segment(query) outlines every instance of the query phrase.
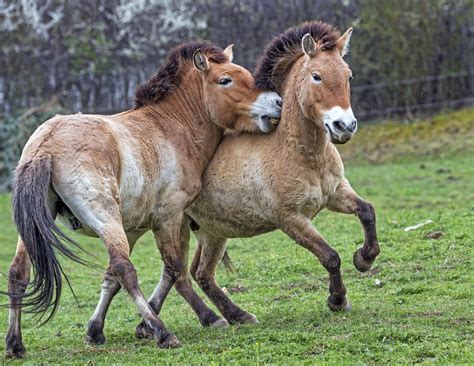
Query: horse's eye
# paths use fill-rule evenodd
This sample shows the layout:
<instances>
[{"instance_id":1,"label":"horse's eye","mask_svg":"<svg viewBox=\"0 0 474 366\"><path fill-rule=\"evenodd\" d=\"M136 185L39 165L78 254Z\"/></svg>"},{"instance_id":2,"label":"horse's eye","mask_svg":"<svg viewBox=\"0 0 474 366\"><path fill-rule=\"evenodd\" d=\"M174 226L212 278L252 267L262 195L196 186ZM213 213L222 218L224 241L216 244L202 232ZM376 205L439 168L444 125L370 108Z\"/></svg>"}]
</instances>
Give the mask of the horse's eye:
<instances>
[{"instance_id":1,"label":"horse's eye","mask_svg":"<svg viewBox=\"0 0 474 366\"><path fill-rule=\"evenodd\" d=\"M349 81L352 81L354 78L352 75L349 77Z\"/></svg>"},{"instance_id":2,"label":"horse's eye","mask_svg":"<svg viewBox=\"0 0 474 366\"><path fill-rule=\"evenodd\" d=\"M223 77L225 78L221 78L218 83L221 85L227 85L231 83L232 81L233 80L227 77Z\"/></svg>"},{"instance_id":3,"label":"horse's eye","mask_svg":"<svg viewBox=\"0 0 474 366\"><path fill-rule=\"evenodd\" d=\"M320 75L316 73L313 73L312 76L313 80L317 83L323 82L322 81L322 79Z\"/></svg>"}]
</instances>

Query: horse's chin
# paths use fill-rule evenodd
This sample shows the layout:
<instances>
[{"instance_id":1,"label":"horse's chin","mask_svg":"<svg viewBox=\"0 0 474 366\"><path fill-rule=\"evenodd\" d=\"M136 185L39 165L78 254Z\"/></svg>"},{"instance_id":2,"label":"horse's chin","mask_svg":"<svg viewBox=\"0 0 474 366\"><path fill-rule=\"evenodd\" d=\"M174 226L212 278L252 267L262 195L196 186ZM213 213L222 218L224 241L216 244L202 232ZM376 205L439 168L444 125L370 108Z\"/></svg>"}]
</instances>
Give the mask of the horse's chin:
<instances>
[{"instance_id":1,"label":"horse's chin","mask_svg":"<svg viewBox=\"0 0 474 366\"><path fill-rule=\"evenodd\" d=\"M331 142L334 144L344 144L351 140L352 136L345 136L343 137L335 136L331 134Z\"/></svg>"}]
</instances>

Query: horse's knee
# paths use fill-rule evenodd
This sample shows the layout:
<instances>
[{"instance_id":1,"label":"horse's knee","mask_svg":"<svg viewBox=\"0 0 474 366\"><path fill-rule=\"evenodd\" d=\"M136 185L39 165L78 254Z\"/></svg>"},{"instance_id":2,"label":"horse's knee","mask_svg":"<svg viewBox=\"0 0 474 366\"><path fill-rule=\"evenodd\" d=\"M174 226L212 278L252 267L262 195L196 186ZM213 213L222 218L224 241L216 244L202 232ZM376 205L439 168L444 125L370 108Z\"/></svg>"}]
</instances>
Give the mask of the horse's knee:
<instances>
[{"instance_id":1,"label":"horse's knee","mask_svg":"<svg viewBox=\"0 0 474 366\"><path fill-rule=\"evenodd\" d=\"M341 264L341 260L337 252L333 251L329 254L329 255L325 263L324 262L324 266L328 271L330 273L338 272L340 269Z\"/></svg>"},{"instance_id":2,"label":"horse's knee","mask_svg":"<svg viewBox=\"0 0 474 366\"><path fill-rule=\"evenodd\" d=\"M25 292L29 282L29 269L16 262L13 262L9 269L8 274L9 287L9 291L17 293L20 292Z\"/></svg>"},{"instance_id":3,"label":"horse's knee","mask_svg":"<svg viewBox=\"0 0 474 366\"><path fill-rule=\"evenodd\" d=\"M210 288L211 278L208 274L203 271L198 269L195 274L194 278L202 290L204 291Z\"/></svg>"},{"instance_id":4,"label":"horse's knee","mask_svg":"<svg viewBox=\"0 0 474 366\"><path fill-rule=\"evenodd\" d=\"M122 287L126 289L130 293L138 289L138 281L137 274L135 268L131 262L127 259L121 258L115 258L111 260L109 266L110 273L115 277Z\"/></svg>"},{"instance_id":5,"label":"horse's knee","mask_svg":"<svg viewBox=\"0 0 474 366\"><path fill-rule=\"evenodd\" d=\"M135 270L135 269L131 262L127 259L119 258L115 258L111 260L109 267L110 273L114 275L116 277L122 278L129 274L136 271Z\"/></svg>"},{"instance_id":6,"label":"horse's knee","mask_svg":"<svg viewBox=\"0 0 474 366\"><path fill-rule=\"evenodd\" d=\"M175 287L178 292L185 290L190 287L192 287L191 280L190 282L189 277L181 275L176 281L175 283Z\"/></svg>"},{"instance_id":7,"label":"horse's knee","mask_svg":"<svg viewBox=\"0 0 474 366\"><path fill-rule=\"evenodd\" d=\"M12 264L9 269L8 274L8 276L9 280L13 280L15 281L20 280L24 278L24 272L23 270L19 268L17 264Z\"/></svg>"},{"instance_id":8,"label":"horse's knee","mask_svg":"<svg viewBox=\"0 0 474 366\"><path fill-rule=\"evenodd\" d=\"M375 223L375 210L373 206L370 202L359 200L358 205L357 211L356 211L361 221L365 224L371 224Z\"/></svg>"},{"instance_id":9,"label":"horse's knee","mask_svg":"<svg viewBox=\"0 0 474 366\"><path fill-rule=\"evenodd\" d=\"M184 273L184 268L181 261L182 260L176 259L170 262L166 263L165 264L166 272L170 277L173 282L177 281L180 276Z\"/></svg>"}]
</instances>

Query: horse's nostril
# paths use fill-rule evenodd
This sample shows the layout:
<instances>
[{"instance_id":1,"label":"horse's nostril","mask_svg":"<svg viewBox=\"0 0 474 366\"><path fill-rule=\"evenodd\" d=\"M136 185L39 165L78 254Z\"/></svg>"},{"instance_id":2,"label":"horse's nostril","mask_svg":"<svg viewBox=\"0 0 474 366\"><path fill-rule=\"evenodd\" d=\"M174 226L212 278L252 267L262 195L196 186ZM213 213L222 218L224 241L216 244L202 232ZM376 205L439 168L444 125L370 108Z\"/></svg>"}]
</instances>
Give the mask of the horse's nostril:
<instances>
[{"instance_id":1,"label":"horse's nostril","mask_svg":"<svg viewBox=\"0 0 474 366\"><path fill-rule=\"evenodd\" d=\"M344 131L346 130L346 126L345 125L342 121L338 120L334 121L333 124L334 128L340 130L340 131Z\"/></svg>"},{"instance_id":2,"label":"horse's nostril","mask_svg":"<svg viewBox=\"0 0 474 366\"><path fill-rule=\"evenodd\" d=\"M276 102L276 103L281 109L282 105L282 100L281 99L277 99Z\"/></svg>"},{"instance_id":3,"label":"horse's nostril","mask_svg":"<svg viewBox=\"0 0 474 366\"><path fill-rule=\"evenodd\" d=\"M357 120L353 120L350 124L350 127L349 125L348 129L350 132L354 132L357 126Z\"/></svg>"}]
</instances>

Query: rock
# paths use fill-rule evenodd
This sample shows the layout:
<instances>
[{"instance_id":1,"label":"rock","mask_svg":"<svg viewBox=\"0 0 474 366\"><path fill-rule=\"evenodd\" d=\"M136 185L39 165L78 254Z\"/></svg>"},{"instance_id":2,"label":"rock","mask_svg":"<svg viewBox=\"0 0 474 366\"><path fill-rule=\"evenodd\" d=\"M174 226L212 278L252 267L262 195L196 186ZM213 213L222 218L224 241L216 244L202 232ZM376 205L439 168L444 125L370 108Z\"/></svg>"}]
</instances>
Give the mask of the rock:
<instances>
[{"instance_id":1,"label":"rock","mask_svg":"<svg viewBox=\"0 0 474 366\"><path fill-rule=\"evenodd\" d=\"M432 231L425 234L425 239L439 239L444 236L444 233L441 231Z\"/></svg>"}]
</instances>

